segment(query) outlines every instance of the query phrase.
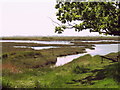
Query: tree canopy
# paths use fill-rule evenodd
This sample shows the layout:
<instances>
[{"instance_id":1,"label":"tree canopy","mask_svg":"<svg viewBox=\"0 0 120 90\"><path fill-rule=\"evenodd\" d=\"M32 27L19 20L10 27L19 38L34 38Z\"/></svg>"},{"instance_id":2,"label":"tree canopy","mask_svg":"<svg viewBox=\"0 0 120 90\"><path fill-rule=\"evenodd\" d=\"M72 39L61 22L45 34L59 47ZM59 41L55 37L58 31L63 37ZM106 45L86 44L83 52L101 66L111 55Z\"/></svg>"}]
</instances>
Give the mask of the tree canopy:
<instances>
[{"instance_id":1,"label":"tree canopy","mask_svg":"<svg viewBox=\"0 0 120 90\"><path fill-rule=\"evenodd\" d=\"M56 14L57 18L61 23L62 24L57 24L59 25L55 27L55 32L60 33L61 33L66 29L70 29L74 28L76 32L77 31L80 32L78 31L86 30L86 29L90 31L91 32L99 32L101 34L112 35L116 36L120 36L120 24L119 26L120 20L120 3L118 2L71 2L73 1L69 2L62 1L60 2L58 1L55 7L57 9L57 13Z\"/></svg>"}]
</instances>

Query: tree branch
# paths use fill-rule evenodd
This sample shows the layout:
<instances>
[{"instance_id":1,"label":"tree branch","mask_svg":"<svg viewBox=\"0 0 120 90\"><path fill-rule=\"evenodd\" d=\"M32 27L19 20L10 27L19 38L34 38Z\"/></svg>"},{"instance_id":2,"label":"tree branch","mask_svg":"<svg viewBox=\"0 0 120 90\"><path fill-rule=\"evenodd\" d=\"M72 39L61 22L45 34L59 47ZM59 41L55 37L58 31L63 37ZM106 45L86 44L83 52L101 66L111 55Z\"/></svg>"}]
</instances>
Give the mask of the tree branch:
<instances>
[{"instance_id":1,"label":"tree branch","mask_svg":"<svg viewBox=\"0 0 120 90\"><path fill-rule=\"evenodd\" d=\"M52 22L58 24L56 25L62 26L60 24L54 21L49 17L48 17ZM54 23L53 25L55 26Z\"/></svg>"}]
</instances>

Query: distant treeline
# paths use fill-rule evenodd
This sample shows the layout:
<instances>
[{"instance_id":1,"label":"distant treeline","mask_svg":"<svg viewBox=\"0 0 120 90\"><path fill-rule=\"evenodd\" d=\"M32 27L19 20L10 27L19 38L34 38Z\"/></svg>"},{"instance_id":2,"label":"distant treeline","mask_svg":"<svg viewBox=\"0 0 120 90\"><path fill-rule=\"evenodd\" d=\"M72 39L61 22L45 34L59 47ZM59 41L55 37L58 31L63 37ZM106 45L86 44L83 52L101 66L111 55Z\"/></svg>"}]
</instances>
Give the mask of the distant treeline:
<instances>
[{"instance_id":1,"label":"distant treeline","mask_svg":"<svg viewBox=\"0 0 120 90\"><path fill-rule=\"evenodd\" d=\"M45 36L47 37L3 37L0 39L7 40L34 40L47 41L69 41L82 40L92 40L90 41L99 40L119 40L119 37L115 36L117 37L111 36L105 36L107 37L103 36L86 36L84 37L80 36L82 37L78 36L79 37L75 36L71 36L57 37L59 36L54 37L50 36L52 37L48 36L50 37Z\"/></svg>"}]
</instances>

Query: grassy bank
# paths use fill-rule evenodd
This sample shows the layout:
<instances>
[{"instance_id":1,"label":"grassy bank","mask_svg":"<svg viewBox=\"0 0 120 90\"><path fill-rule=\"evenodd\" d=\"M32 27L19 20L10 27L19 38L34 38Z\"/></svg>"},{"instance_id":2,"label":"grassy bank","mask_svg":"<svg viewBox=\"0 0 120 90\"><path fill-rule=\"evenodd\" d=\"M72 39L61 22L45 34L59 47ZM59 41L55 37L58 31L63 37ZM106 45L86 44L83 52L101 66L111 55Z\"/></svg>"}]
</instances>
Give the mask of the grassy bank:
<instances>
[{"instance_id":1,"label":"grassy bank","mask_svg":"<svg viewBox=\"0 0 120 90\"><path fill-rule=\"evenodd\" d=\"M97 55L93 57L90 55L87 55L80 57L69 63L63 66L58 67L54 68L45 67L41 68L33 68L25 69L24 71L16 73L15 72L11 72L8 70L4 70L3 73L3 87L9 87L30 88L118 88L120 83L120 73L118 68L120 68L120 63L111 63L107 60L103 61L105 62L101 64L101 59L99 55ZM117 53L112 53L108 55L111 56L115 55L113 54L119 54Z\"/></svg>"}]
</instances>

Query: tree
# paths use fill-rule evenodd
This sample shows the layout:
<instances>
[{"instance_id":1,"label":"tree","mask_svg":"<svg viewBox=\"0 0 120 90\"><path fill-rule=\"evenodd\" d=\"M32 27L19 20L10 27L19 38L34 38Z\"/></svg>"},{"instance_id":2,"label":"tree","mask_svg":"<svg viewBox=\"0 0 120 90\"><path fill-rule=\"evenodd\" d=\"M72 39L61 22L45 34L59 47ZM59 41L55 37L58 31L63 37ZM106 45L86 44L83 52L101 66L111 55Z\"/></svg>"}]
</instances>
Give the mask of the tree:
<instances>
[{"instance_id":1,"label":"tree","mask_svg":"<svg viewBox=\"0 0 120 90\"><path fill-rule=\"evenodd\" d=\"M61 33L66 29L70 29L74 28L76 32L77 30L78 32L84 30L89 29L90 32L99 32L101 34L112 35L116 36L120 36L120 24L119 26L120 20L120 3L118 2L71 2L73 1L69 2L62 1L60 2L58 1L55 7L57 10L57 14L56 12L57 19L63 24L57 24L60 25L55 27L55 32L60 33Z\"/></svg>"}]
</instances>

